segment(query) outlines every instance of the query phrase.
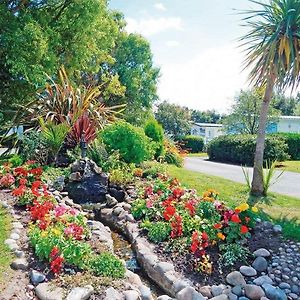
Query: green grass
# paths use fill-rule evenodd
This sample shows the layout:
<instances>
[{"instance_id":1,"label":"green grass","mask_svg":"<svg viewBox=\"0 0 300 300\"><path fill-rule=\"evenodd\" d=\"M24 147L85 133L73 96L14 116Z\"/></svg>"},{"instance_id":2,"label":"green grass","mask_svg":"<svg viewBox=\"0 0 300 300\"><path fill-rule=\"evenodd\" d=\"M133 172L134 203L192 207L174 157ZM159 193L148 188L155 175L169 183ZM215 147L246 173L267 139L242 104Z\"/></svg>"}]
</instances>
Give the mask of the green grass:
<instances>
[{"instance_id":1,"label":"green grass","mask_svg":"<svg viewBox=\"0 0 300 300\"><path fill-rule=\"evenodd\" d=\"M290 161L278 162L276 167L279 169L279 168L283 170L294 172L300 173L300 160L296 161Z\"/></svg>"},{"instance_id":2,"label":"green grass","mask_svg":"<svg viewBox=\"0 0 300 300\"><path fill-rule=\"evenodd\" d=\"M209 189L213 189L219 192L219 199L232 207L247 201L248 197L248 191L246 185L234 182L223 178L200 173L169 165L168 164L167 169L168 174L179 179L184 186L194 189L201 195L205 191ZM286 237L290 237L295 239L300 240L300 227L299 223L300 215L300 198L296 198L274 193L270 193L267 200L271 201L271 205L261 204L259 206L265 214L262 214L265 219L271 219L275 222L282 225Z\"/></svg>"},{"instance_id":3,"label":"green grass","mask_svg":"<svg viewBox=\"0 0 300 300\"><path fill-rule=\"evenodd\" d=\"M12 258L11 252L8 248L4 243L5 239L7 239L10 231L11 229L11 219L4 209L0 207L0 260L0 292L2 284L7 281L7 275L10 271L10 267L9 266L11 262Z\"/></svg>"},{"instance_id":4,"label":"green grass","mask_svg":"<svg viewBox=\"0 0 300 300\"><path fill-rule=\"evenodd\" d=\"M186 156L191 157L208 157L208 154L205 152L200 152L198 153L190 153Z\"/></svg>"}]
</instances>

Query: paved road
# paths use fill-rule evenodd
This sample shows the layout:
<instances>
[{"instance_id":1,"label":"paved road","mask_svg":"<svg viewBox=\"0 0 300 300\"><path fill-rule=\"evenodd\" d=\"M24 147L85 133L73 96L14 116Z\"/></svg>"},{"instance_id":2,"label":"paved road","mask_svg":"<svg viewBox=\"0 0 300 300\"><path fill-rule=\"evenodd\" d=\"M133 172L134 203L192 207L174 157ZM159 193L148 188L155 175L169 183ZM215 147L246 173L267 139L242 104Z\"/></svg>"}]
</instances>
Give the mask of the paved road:
<instances>
[{"instance_id":1,"label":"paved road","mask_svg":"<svg viewBox=\"0 0 300 300\"><path fill-rule=\"evenodd\" d=\"M242 168L239 166L227 164L208 161L206 158L200 157L187 157L185 160L184 167L190 170L221 177L234 181L242 183L245 183L245 179L243 173ZM295 197L300 198L300 173L297 173L285 171L283 174L275 184L271 186L270 190L278 193ZM250 172L252 179L252 168L248 168Z\"/></svg>"}]
</instances>

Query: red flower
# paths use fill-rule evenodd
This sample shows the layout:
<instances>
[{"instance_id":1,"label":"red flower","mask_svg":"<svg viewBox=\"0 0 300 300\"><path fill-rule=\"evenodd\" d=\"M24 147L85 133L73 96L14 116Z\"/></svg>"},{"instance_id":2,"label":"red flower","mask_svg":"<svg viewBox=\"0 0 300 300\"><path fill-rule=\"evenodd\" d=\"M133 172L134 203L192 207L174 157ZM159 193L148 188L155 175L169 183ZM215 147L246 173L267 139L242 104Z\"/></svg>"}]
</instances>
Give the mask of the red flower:
<instances>
[{"instance_id":1,"label":"red flower","mask_svg":"<svg viewBox=\"0 0 300 300\"><path fill-rule=\"evenodd\" d=\"M171 222L171 226L172 230L170 235L172 239L173 238L174 238L182 236L183 232L182 227L182 219L180 215L176 215L174 220Z\"/></svg>"},{"instance_id":2,"label":"red flower","mask_svg":"<svg viewBox=\"0 0 300 300\"><path fill-rule=\"evenodd\" d=\"M178 187L173 190L173 194L175 198L179 198L184 195L184 189Z\"/></svg>"},{"instance_id":3,"label":"red flower","mask_svg":"<svg viewBox=\"0 0 300 300\"><path fill-rule=\"evenodd\" d=\"M28 171L22 167L18 167L14 169L14 173L16 176L20 176L27 177L28 175Z\"/></svg>"},{"instance_id":4,"label":"red flower","mask_svg":"<svg viewBox=\"0 0 300 300\"><path fill-rule=\"evenodd\" d=\"M246 223L250 223L249 222L251 219L252 218L246 217L245 218Z\"/></svg>"},{"instance_id":5,"label":"red flower","mask_svg":"<svg viewBox=\"0 0 300 300\"><path fill-rule=\"evenodd\" d=\"M24 185L20 185L20 186L12 191L12 195L18 197L22 196L22 194L23 196L26 190L26 186Z\"/></svg>"},{"instance_id":6,"label":"red flower","mask_svg":"<svg viewBox=\"0 0 300 300\"><path fill-rule=\"evenodd\" d=\"M27 179L25 178L21 178L19 181L19 185L26 185L27 181Z\"/></svg>"},{"instance_id":7,"label":"red flower","mask_svg":"<svg viewBox=\"0 0 300 300\"><path fill-rule=\"evenodd\" d=\"M59 248L56 246L54 246L51 251L50 253L50 257L52 260L56 258L59 254Z\"/></svg>"},{"instance_id":8,"label":"red flower","mask_svg":"<svg viewBox=\"0 0 300 300\"><path fill-rule=\"evenodd\" d=\"M36 167L38 168L34 168L29 171L30 174L34 175L41 176L43 172L43 169L40 167Z\"/></svg>"},{"instance_id":9,"label":"red flower","mask_svg":"<svg viewBox=\"0 0 300 300\"><path fill-rule=\"evenodd\" d=\"M51 261L50 268L53 273L57 274L61 272L64 260L61 256L56 257L54 260Z\"/></svg>"},{"instance_id":10,"label":"red flower","mask_svg":"<svg viewBox=\"0 0 300 300\"><path fill-rule=\"evenodd\" d=\"M197 257L199 257L205 254L205 247L206 249L209 245L209 238L206 232L202 232L200 237L197 231L194 231L192 235L192 241L191 248L190 248L192 252Z\"/></svg>"},{"instance_id":11,"label":"red flower","mask_svg":"<svg viewBox=\"0 0 300 300\"><path fill-rule=\"evenodd\" d=\"M42 181L35 181L32 183L31 190L34 196L35 195L37 197L41 196L40 192L38 190L39 186L40 188L41 182Z\"/></svg>"},{"instance_id":12,"label":"red flower","mask_svg":"<svg viewBox=\"0 0 300 300\"><path fill-rule=\"evenodd\" d=\"M185 208L187 208L188 209L191 216L194 216L196 211L195 208L196 203L197 205L197 201L195 200L188 200L186 204L185 203Z\"/></svg>"},{"instance_id":13,"label":"red flower","mask_svg":"<svg viewBox=\"0 0 300 300\"><path fill-rule=\"evenodd\" d=\"M238 215L237 214L233 214L231 217L231 221L235 223L240 223L241 221Z\"/></svg>"},{"instance_id":14,"label":"red flower","mask_svg":"<svg viewBox=\"0 0 300 300\"><path fill-rule=\"evenodd\" d=\"M43 189L43 193L45 197L49 196L50 195L47 189L47 185L45 184L44 183L42 187Z\"/></svg>"},{"instance_id":15,"label":"red flower","mask_svg":"<svg viewBox=\"0 0 300 300\"><path fill-rule=\"evenodd\" d=\"M217 223L219 224L214 224L213 228L214 227L216 229L221 229L222 228L222 224Z\"/></svg>"},{"instance_id":16,"label":"red flower","mask_svg":"<svg viewBox=\"0 0 300 300\"><path fill-rule=\"evenodd\" d=\"M166 207L171 205L174 200L175 202L175 199L171 196L170 195L167 199L162 202L162 206Z\"/></svg>"},{"instance_id":17,"label":"red flower","mask_svg":"<svg viewBox=\"0 0 300 300\"><path fill-rule=\"evenodd\" d=\"M206 232L202 232L201 238L203 239L201 240L208 240L209 238Z\"/></svg>"},{"instance_id":18,"label":"red flower","mask_svg":"<svg viewBox=\"0 0 300 300\"><path fill-rule=\"evenodd\" d=\"M49 201L45 201L45 202L41 204L37 201L35 199L33 203L34 205L30 207L31 219L35 221L38 220L43 221L45 217L53 208L53 203Z\"/></svg>"},{"instance_id":19,"label":"red flower","mask_svg":"<svg viewBox=\"0 0 300 300\"><path fill-rule=\"evenodd\" d=\"M82 239L82 235L84 231L83 227L79 226L76 224L73 223L71 224L64 230L65 234L69 236L73 236L76 240L80 240Z\"/></svg>"},{"instance_id":20,"label":"red flower","mask_svg":"<svg viewBox=\"0 0 300 300\"><path fill-rule=\"evenodd\" d=\"M164 219L168 221L173 217L176 212L176 208L173 206L169 205L168 208L167 206L163 214Z\"/></svg>"},{"instance_id":21,"label":"red flower","mask_svg":"<svg viewBox=\"0 0 300 300\"><path fill-rule=\"evenodd\" d=\"M240 231L242 234L246 234L249 230L247 226L243 225L242 225L240 229Z\"/></svg>"}]
</instances>

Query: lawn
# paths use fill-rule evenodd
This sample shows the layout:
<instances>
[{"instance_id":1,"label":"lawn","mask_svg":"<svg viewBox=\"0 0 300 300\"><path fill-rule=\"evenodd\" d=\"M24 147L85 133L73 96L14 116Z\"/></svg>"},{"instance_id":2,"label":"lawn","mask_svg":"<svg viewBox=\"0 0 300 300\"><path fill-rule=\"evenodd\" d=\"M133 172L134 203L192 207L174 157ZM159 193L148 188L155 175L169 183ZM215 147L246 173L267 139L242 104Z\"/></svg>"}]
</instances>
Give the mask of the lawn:
<instances>
[{"instance_id":1,"label":"lawn","mask_svg":"<svg viewBox=\"0 0 300 300\"><path fill-rule=\"evenodd\" d=\"M234 206L240 203L248 201L248 193L246 185L234 182L223 178L200 173L169 165L167 168L167 172L173 177L178 178L185 187L196 189L199 194L201 194L208 189L214 189L219 192L220 199L229 205ZM276 221L277 223L281 223L290 237L295 237L300 240L300 227L299 223L300 215L300 199L295 198L274 193L270 193L268 200L270 200L272 205L260 204L260 206L266 214ZM281 220L282 216L290 220L294 218L298 218L297 225L295 219L291 222Z\"/></svg>"},{"instance_id":2,"label":"lawn","mask_svg":"<svg viewBox=\"0 0 300 300\"><path fill-rule=\"evenodd\" d=\"M300 160L296 161L288 161L280 162L277 164L277 168L279 168L283 170L294 172L300 173Z\"/></svg>"},{"instance_id":3,"label":"lawn","mask_svg":"<svg viewBox=\"0 0 300 300\"><path fill-rule=\"evenodd\" d=\"M200 152L198 153L190 153L186 156L191 157L208 157L208 154L205 152Z\"/></svg>"},{"instance_id":4,"label":"lawn","mask_svg":"<svg viewBox=\"0 0 300 300\"><path fill-rule=\"evenodd\" d=\"M11 221L9 215L6 213L4 209L0 207L0 292L2 286L5 281L7 281L8 270L10 270L9 266L12 258L11 253L7 246L4 243L5 239L7 239L11 228Z\"/></svg>"}]
</instances>

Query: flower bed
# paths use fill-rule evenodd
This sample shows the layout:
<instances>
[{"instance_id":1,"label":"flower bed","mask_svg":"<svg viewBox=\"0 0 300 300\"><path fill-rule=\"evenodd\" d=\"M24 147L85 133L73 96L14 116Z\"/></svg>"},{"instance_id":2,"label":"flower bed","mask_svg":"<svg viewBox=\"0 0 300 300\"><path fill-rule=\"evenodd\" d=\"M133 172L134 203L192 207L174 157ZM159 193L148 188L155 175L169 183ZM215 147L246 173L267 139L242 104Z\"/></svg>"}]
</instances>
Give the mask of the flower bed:
<instances>
[{"instance_id":1,"label":"flower bed","mask_svg":"<svg viewBox=\"0 0 300 300\"><path fill-rule=\"evenodd\" d=\"M65 266L70 266L76 269L86 270L98 275L119 278L124 277L125 269L124 264L112 254L108 252L103 252L99 255L93 252L92 248L88 242L90 235L90 230L87 224L87 220L82 213L78 210L64 205L60 205L52 194L48 190L48 186L41 181L43 169L35 164L35 162L29 161L21 167L12 168L8 163L0 167L0 188L11 188L14 196L18 198L18 205L26 206L31 220L28 231L29 239L37 257L42 260L48 261L50 265L50 270L55 274L62 272Z\"/></svg>"},{"instance_id":2,"label":"flower bed","mask_svg":"<svg viewBox=\"0 0 300 300\"><path fill-rule=\"evenodd\" d=\"M170 257L175 256L178 261L181 257L185 257L185 265L190 267L193 271L209 275L216 271L221 272L222 267L227 268L245 260L249 253L248 249L244 245L251 235L251 231L256 223L256 218L257 208L244 203L232 209L226 206L218 200L218 195L216 191L210 190L205 192L201 198L192 190L185 189L177 180L164 175L159 175L158 178L146 180L139 188L138 198L132 203L132 213L136 220L140 220L140 227L145 230L150 241L159 244L159 251L170 254Z\"/></svg>"}]
</instances>

